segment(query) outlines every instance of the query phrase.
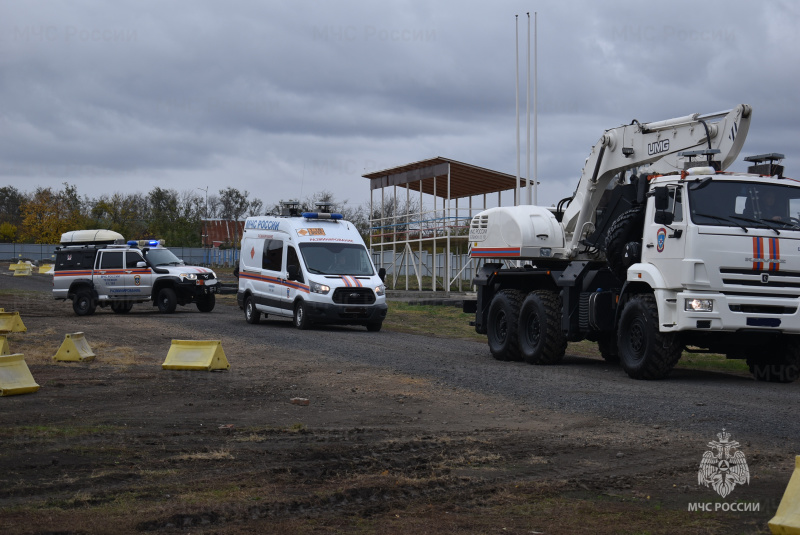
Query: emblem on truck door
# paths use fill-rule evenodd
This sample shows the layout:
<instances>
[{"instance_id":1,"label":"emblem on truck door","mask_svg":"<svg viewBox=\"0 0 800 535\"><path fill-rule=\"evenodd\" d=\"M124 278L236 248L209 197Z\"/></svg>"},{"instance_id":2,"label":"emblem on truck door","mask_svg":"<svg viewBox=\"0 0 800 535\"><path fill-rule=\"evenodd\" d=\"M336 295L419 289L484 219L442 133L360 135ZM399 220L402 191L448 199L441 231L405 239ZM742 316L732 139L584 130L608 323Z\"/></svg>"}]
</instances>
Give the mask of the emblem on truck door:
<instances>
[{"instance_id":1,"label":"emblem on truck door","mask_svg":"<svg viewBox=\"0 0 800 535\"><path fill-rule=\"evenodd\" d=\"M762 273L761 276L761 282L765 284L767 284L769 281L769 274L765 273Z\"/></svg>"}]
</instances>

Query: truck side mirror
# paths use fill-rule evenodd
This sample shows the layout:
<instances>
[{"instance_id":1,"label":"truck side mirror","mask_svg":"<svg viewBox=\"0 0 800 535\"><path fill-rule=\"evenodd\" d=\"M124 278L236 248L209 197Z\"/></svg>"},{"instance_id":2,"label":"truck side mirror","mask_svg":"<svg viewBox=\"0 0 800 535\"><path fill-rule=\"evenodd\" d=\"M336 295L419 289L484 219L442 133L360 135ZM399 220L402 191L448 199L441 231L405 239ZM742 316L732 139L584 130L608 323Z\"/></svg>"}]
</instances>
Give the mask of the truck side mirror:
<instances>
[{"instance_id":1,"label":"truck side mirror","mask_svg":"<svg viewBox=\"0 0 800 535\"><path fill-rule=\"evenodd\" d=\"M666 210L669 206L669 198L667 188L663 186L654 188L655 208L657 211L661 211Z\"/></svg>"},{"instance_id":2,"label":"truck side mirror","mask_svg":"<svg viewBox=\"0 0 800 535\"><path fill-rule=\"evenodd\" d=\"M378 274L378 275L382 282L385 282L386 274L386 269L384 268L380 268Z\"/></svg>"}]
</instances>

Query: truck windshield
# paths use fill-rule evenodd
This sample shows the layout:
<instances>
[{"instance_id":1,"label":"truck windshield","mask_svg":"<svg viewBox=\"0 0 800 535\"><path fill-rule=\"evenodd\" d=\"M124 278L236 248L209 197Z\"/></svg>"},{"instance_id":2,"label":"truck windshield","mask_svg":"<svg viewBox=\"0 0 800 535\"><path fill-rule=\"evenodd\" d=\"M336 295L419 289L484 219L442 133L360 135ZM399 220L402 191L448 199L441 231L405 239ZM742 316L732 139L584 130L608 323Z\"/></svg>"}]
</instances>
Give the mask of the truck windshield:
<instances>
[{"instance_id":1,"label":"truck windshield","mask_svg":"<svg viewBox=\"0 0 800 535\"><path fill-rule=\"evenodd\" d=\"M308 271L315 274L369 276L375 274L366 248L362 245L314 242L316 243L300 243L300 249Z\"/></svg>"},{"instance_id":2,"label":"truck windshield","mask_svg":"<svg viewBox=\"0 0 800 535\"><path fill-rule=\"evenodd\" d=\"M688 183L689 203L692 221L696 224L713 226L754 227L793 230L800 230L800 188L779 183L747 182L726 181L713 179Z\"/></svg>"},{"instance_id":3,"label":"truck windshield","mask_svg":"<svg viewBox=\"0 0 800 535\"><path fill-rule=\"evenodd\" d=\"M169 265L184 265L184 262L175 255L169 249L152 249L145 251L145 255L149 262L154 266Z\"/></svg>"}]
</instances>

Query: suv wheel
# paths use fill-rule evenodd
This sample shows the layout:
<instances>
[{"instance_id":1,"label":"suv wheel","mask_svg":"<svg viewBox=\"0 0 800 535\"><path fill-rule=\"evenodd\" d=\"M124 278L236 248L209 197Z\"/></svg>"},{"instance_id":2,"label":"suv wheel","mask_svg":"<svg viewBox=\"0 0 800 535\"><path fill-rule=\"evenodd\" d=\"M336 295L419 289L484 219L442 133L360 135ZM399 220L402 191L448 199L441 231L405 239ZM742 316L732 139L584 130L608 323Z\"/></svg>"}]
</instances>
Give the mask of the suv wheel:
<instances>
[{"instance_id":1,"label":"suv wheel","mask_svg":"<svg viewBox=\"0 0 800 535\"><path fill-rule=\"evenodd\" d=\"M171 288L165 287L158 292L157 299L157 305L161 313L170 314L175 311L177 304L177 297L175 291Z\"/></svg>"},{"instance_id":2,"label":"suv wheel","mask_svg":"<svg viewBox=\"0 0 800 535\"><path fill-rule=\"evenodd\" d=\"M197 301L196 304L197 307L200 312L210 312L214 309L215 305L215 294L209 294L204 296Z\"/></svg>"},{"instance_id":3,"label":"suv wheel","mask_svg":"<svg viewBox=\"0 0 800 535\"><path fill-rule=\"evenodd\" d=\"M92 294L88 289L83 289L76 292L73 298L73 309L76 315L81 316L93 315L97 307Z\"/></svg>"}]
</instances>

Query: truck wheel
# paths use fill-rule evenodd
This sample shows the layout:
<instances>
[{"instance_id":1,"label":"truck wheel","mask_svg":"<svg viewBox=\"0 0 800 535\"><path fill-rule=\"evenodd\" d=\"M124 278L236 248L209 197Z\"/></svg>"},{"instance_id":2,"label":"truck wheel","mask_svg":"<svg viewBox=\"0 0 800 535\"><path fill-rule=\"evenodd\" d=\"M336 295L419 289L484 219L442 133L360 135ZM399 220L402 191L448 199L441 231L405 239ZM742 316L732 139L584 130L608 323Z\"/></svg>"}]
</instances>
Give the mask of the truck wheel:
<instances>
[{"instance_id":1,"label":"truck wheel","mask_svg":"<svg viewBox=\"0 0 800 535\"><path fill-rule=\"evenodd\" d=\"M641 208L632 208L621 214L611 226L606 236L605 251L607 262L612 272L622 283L626 280L628 267L634 263L638 262L641 258L625 258L626 245L630 242L641 241L643 233L644 214Z\"/></svg>"},{"instance_id":2,"label":"truck wheel","mask_svg":"<svg viewBox=\"0 0 800 535\"><path fill-rule=\"evenodd\" d=\"M495 359L500 360L518 361L522 358L520 352L518 330L521 304L524 298L520 291L513 290L501 290L493 299L488 312L487 332L489 348Z\"/></svg>"},{"instance_id":3,"label":"truck wheel","mask_svg":"<svg viewBox=\"0 0 800 535\"><path fill-rule=\"evenodd\" d=\"M132 302L125 301L121 302L112 302L111 308L114 313L121 314L126 314L130 312L132 308L133 304Z\"/></svg>"},{"instance_id":4,"label":"truck wheel","mask_svg":"<svg viewBox=\"0 0 800 535\"><path fill-rule=\"evenodd\" d=\"M73 309L75 314L79 316L86 316L94 314L96 307L96 302L95 302L91 291L84 289L76 292L73 298Z\"/></svg>"},{"instance_id":5,"label":"truck wheel","mask_svg":"<svg viewBox=\"0 0 800 535\"><path fill-rule=\"evenodd\" d=\"M196 305L199 311L205 313L210 312L214 309L215 305L215 294L209 294L201 298L197 301Z\"/></svg>"},{"instance_id":6,"label":"truck wheel","mask_svg":"<svg viewBox=\"0 0 800 535\"><path fill-rule=\"evenodd\" d=\"M538 290L528 294L521 307L519 327L519 348L523 359L530 364L554 364L562 360L566 351L567 341L561 328L561 300L559 295L551 291Z\"/></svg>"},{"instance_id":7,"label":"truck wheel","mask_svg":"<svg viewBox=\"0 0 800 535\"><path fill-rule=\"evenodd\" d=\"M309 319L307 314L306 307L303 301L299 301L295 306L294 311L293 321L296 328L301 330L305 330L309 328L311 323Z\"/></svg>"},{"instance_id":8,"label":"truck wheel","mask_svg":"<svg viewBox=\"0 0 800 535\"><path fill-rule=\"evenodd\" d=\"M174 290L171 288L165 287L158 292L157 299L157 305L160 312L166 314L170 314L175 311L177 304L177 297Z\"/></svg>"},{"instance_id":9,"label":"truck wheel","mask_svg":"<svg viewBox=\"0 0 800 535\"><path fill-rule=\"evenodd\" d=\"M381 330L382 326L382 322L373 322L375 323L370 323L366 324L366 327L369 332L378 332Z\"/></svg>"},{"instance_id":10,"label":"truck wheel","mask_svg":"<svg viewBox=\"0 0 800 535\"><path fill-rule=\"evenodd\" d=\"M617 344L617 337L616 333L602 333L597 340L599 350L603 359L607 362L612 363L618 363L620 359L619 356L619 352Z\"/></svg>"},{"instance_id":11,"label":"truck wheel","mask_svg":"<svg viewBox=\"0 0 800 535\"><path fill-rule=\"evenodd\" d=\"M777 383L790 383L796 381L800 376L800 346L795 340L778 344L771 350L772 356L769 358L748 358L746 361L751 373L756 380Z\"/></svg>"},{"instance_id":12,"label":"truck wheel","mask_svg":"<svg viewBox=\"0 0 800 535\"><path fill-rule=\"evenodd\" d=\"M258 324L260 320L261 313L256 309L254 297L251 295L246 298L244 307L244 311L246 322L250 324Z\"/></svg>"},{"instance_id":13,"label":"truck wheel","mask_svg":"<svg viewBox=\"0 0 800 535\"><path fill-rule=\"evenodd\" d=\"M632 297L625 306L621 316L617 340L621 365L630 377L636 379L661 379L667 376L680 358L682 350L678 336L673 333L663 333L659 331L657 306L653 294L640 294Z\"/></svg>"}]
</instances>

